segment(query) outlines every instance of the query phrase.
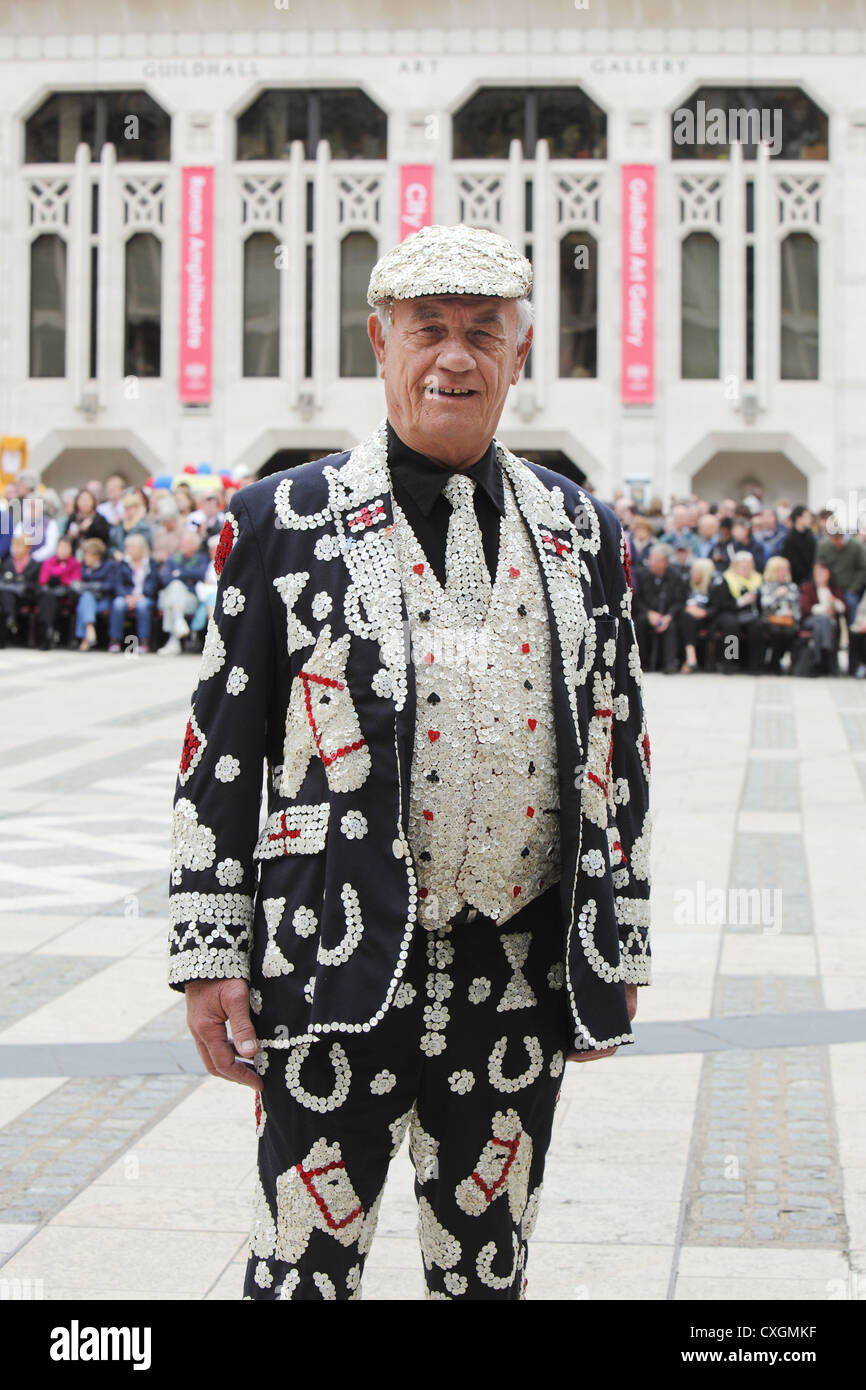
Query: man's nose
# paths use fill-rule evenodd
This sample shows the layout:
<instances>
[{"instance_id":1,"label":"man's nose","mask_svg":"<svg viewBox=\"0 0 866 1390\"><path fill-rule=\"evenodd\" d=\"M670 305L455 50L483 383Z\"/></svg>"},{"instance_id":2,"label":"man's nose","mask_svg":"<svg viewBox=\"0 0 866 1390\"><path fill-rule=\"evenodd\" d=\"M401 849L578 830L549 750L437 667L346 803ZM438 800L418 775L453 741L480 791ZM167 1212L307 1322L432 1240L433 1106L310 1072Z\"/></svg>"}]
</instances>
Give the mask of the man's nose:
<instances>
[{"instance_id":1,"label":"man's nose","mask_svg":"<svg viewBox=\"0 0 866 1390\"><path fill-rule=\"evenodd\" d=\"M464 372L474 369L476 363L473 356L463 342L458 337L452 337L442 344L437 359L437 366L446 371Z\"/></svg>"}]
</instances>

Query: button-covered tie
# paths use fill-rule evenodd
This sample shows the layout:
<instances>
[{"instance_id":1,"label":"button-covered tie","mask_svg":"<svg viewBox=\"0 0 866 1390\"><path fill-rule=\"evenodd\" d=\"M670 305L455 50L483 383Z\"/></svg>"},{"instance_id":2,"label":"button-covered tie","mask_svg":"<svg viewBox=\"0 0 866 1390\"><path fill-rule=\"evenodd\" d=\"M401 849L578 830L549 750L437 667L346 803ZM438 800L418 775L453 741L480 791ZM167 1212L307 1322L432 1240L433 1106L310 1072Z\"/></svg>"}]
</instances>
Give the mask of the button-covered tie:
<instances>
[{"instance_id":1,"label":"button-covered tie","mask_svg":"<svg viewBox=\"0 0 866 1390\"><path fill-rule=\"evenodd\" d=\"M465 475L453 474L442 491L452 507L446 542L446 593L466 622L482 622L489 607L492 591L492 585L483 550L481 533L474 507L475 482Z\"/></svg>"}]
</instances>

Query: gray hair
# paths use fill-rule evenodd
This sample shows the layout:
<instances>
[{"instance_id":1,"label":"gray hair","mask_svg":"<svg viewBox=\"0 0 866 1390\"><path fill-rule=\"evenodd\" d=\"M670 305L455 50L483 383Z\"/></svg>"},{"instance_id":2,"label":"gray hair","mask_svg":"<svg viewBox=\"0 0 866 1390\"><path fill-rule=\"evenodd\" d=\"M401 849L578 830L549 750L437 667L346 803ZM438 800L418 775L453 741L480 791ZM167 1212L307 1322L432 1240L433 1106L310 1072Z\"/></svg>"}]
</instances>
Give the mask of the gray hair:
<instances>
[{"instance_id":1,"label":"gray hair","mask_svg":"<svg viewBox=\"0 0 866 1390\"><path fill-rule=\"evenodd\" d=\"M534 307L532 301L525 297L516 299L517 315L517 346L520 347L525 341L534 319ZM392 321L393 301L377 305L374 311L382 326L383 338L387 341Z\"/></svg>"},{"instance_id":2,"label":"gray hair","mask_svg":"<svg viewBox=\"0 0 866 1390\"><path fill-rule=\"evenodd\" d=\"M649 555L656 557L661 556L670 561L673 550L671 546L664 542L659 542L650 546Z\"/></svg>"}]
</instances>

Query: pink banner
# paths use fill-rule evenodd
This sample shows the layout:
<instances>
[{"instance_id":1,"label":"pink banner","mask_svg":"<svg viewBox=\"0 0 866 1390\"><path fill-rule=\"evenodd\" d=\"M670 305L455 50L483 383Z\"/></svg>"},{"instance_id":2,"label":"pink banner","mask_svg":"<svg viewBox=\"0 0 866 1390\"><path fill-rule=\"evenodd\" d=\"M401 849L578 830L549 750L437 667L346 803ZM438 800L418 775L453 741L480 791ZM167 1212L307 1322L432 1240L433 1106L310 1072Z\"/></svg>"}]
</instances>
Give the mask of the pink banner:
<instances>
[{"instance_id":1,"label":"pink banner","mask_svg":"<svg viewBox=\"0 0 866 1390\"><path fill-rule=\"evenodd\" d=\"M181 297L180 320L179 399L186 403L210 402L212 392L212 334L213 190L214 172L212 167L184 167L182 171L181 228Z\"/></svg>"},{"instance_id":2,"label":"pink banner","mask_svg":"<svg viewBox=\"0 0 866 1390\"><path fill-rule=\"evenodd\" d=\"M624 165L622 169L622 301L621 398L623 403L652 403L654 395L654 165Z\"/></svg>"},{"instance_id":3,"label":"pink banner","mask_svg":"<svg viewBox=\"0 0 866 1390\"><path fill-rule=\"evenodd\" d=\"M399 237L401 241L424 226L432 225L433 185L433 165L401 165L400 212L400 226Z\"/></svg>"}]
</instances>

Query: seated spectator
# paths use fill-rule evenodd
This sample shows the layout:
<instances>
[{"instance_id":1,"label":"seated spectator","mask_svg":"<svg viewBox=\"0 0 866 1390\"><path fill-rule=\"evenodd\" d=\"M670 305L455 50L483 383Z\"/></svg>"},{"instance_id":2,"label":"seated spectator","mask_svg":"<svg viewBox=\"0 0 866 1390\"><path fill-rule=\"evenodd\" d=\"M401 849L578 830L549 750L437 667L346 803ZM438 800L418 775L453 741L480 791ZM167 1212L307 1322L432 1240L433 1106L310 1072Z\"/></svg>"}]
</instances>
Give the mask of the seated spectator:
<instances>
[{"instance_id":1,"label":"seated spectator","mask_svg":"<svg viewBox=\"0 0 866 1390\"><path fill-rule=\"evenodd\" d=\"M174 498L181 520L181 526L185 525L186 521L195 509L195 502L191 489L187 483L179 482L172 490Z\"/></svg>"},{"instance_id":2,"label":"seated spectator","mask_svg":"<svg viewBox=\"0 0 866 1390\"><path fill-rule=\"evenodd\" d=\"M752 533L751 522L743 519L735 519L732 529L731 538L732 551L731 558L736 551L748 551L752 554L756 569L759 573L763 572L765 564L765 554L764 547L754 539Z\"/></svg>"},{"instance_id":3,"label":"seated spectator","mask_svg":"<svg viewBox=\"0 0 866 1390\"><path fill-rule=\"evenodd\" d=\"M800 585L810 580L816 552L816 539L812 529L813 519L812 514L806 506L799 504L793 508L790 518L791 525L779 551L789 562L793 581Z\"/></svg>"},{"instance_id":4,"label":"seated spectator","mask_svg":"<svg viewBox=\"0 0 866 1390\"><path fill-rule=\"evenodd\" d=\"M716 535L709 552L708 556L713 562L717 571L720 575L731 564L731 539L734 522L733 518L729 516L720 516L717 521Z\"/></svg>"},{"instance_id":5,"label":"seated spectator","mask_svg":"<svg viewBox=\"0 0 866 1390\"><path fill-rule=\"evenodd\" d=\"M801 612L800 593L797 585L792 582L789 562L783 556L771 556L766 563L760 593L760 604L765 640L770 652L769 673L781 675L781 661L786 652L792 652L798 635Z\"/></svg>"},{"instance_id":6,"label":"seated spectator","mask_svg":"<svg viewBox=\"0 0 866 1390\"><path fill-rule=\"evenodd\" d=\"M682 541L686 543L693 554L698 554L698 539L694 533L687 524L688 510L685 505L677 505L672 508L670 516L670 528L661 537L662 542L674 548Z\"/></svg>"},{"instance_id":7,"label":"seated spectator","mask_svg":"<svg viewBox=\"0 0 866 1390\"><path fill-rule=\"evenodd\" d=\"M834 526L818 543L815 557L829 568L832 584L841 591L845 602L848 621L852 621L861 597L866 589L866 548L856 535L849 536Z\"/></svg>"},{"instance_id":8,"label":"seated spectator","mask_svg":"<svg viewBox=\"0 0 866 1390\"><path fill-rule=\"evenodd\" d=\"M652 524L648 516L638 515L631 520L630 537L632 568L634 572L645 563L650 549L655 542Z\"/></svg>"},{"instance_id":9,"label":"seated spectator","mask_svg":"<svg viewBox=\"0 0 866 1390\"><path fill-rule=\"evenodd\" d=\"M849 673L859 679L866 679L866 593L861 599L853 619L849 626Z\"/></svg>"},{"instance_id":10,"label":"seated spectator","mask_svg":"<svg viewBox=\"0 0 866 1390\"><path fill-rule=\"evenodd\" d=\"M804 648L797 666L797 675L835 674L837 670L837 657L840 629L840 618L846 612L845 602L841 592L832 582L828 566L817 561L813 567L812 578L801 586L802 623L800 629L810 632L810 639Z\"/></svg>"},{"instance_id":11,"label":"seated spectator","mask_svg":"<svg viewBox=\"0 0 866 1390\"><path fill-rule=\"evenodd\" d=\"M34 537L32 558L40 564L55 553L60 533L57 517L60 507L60 498L54 489L47 489L30 501L30 506L25 509L16 529L30 531Z\"/></svg>"},{"instance_id":12,"label":"seated spectator","mask_svg":"<svg viewBox=\"0 0 866 1390\"><path fill-rule=\"evenodd\" d=\"M195 591L196 584L204 578L208 565L208 556L201 546L198 534L195 530L185 530L181 533L178 551L165 562L160 573L161 591L157 600L162 613L163 627L169 639L157 655L175 656L181 653L181 639L188 635L190 630L187 618L195 612L198 602Z\"/></svg>"},{"instance_id":13,"label":"seated spectator","mask_svg":"<svg viewBox=\"0 0 866 1390\"><path fill-rule=\"evenodd\" d=\"M72 541L65 535L58 540L55 554L42 561L39 577L37 625L39 637L38 644L40 650L47 650L53 646L56 637L58 612L64 608L70 615L77 605L78 597L76 590L70 586L81 580L81 564L74 555Z\"/></svg>"},{"instance_id":14,"label":"seated spectator","mask_svg":"<svg viewBox=\"0 0 866 1390\"><path fill-rule=\"evenodd\" d=\"M114 473L107 478L105 484L105 500L99 503L97 509L106 519L110 527L116 527L122 520L122 499L128 486L125 478L121 475Z\"/></svg>"},{"instance_id":15,"label":"seated spectator","mask_svg":"<svg viewBox=\"0 0 866 1390\"><path fill-rule=\"evenodd\" d=\"M77 493L77 488L65 488L61 493L61 509L57 517L59 530L59 535L67 535L68 527L74 515Z\"/></svg>"},{"instance_id":16,"label":"seated spectator","mask_svg":"<svg viewBox=\"0 0 866 1390\"><path fill-rule=\"evenodd\" d=\"M752 527L752 538L763 547L765 560L770 558L775 553L787 534L787 529L778 522L775 513L772 509L764 509L753 518Z\"/></svg>"},{"instance_id":17,"label":"seated spectator","mask_svg":"<svg viewBox=\"0 0 866 1390\"><path fill-rule=\"evenodd\" d=\"M76 609L75 636L79 641L79 651L84 652L90 651L97 641L95 621L97 614L109 613L113 596L115 563L108 555L106 543L100 539L90 537L82 544L82 566L80 584L81 590Z\"/></svg>"},{"instance_id":18,"label":"seated spectator","mask_svg":"<svg viewBox=\"0 0 866 1390\"><path fill-rule=\"evenodd\" d=\"M7 645L7 636L18 634L22 607L33 602L36 598L40 566L32 557L33 536L25 533L12 535L9 552L0 564L0 648Z\"/></svg>"},{"instance_id":19,"label":"seated spectator","mask_svg":"<svg viewBox=\"0 0 866 1390\"><path fill-rule=\"evenodd\" d=\"M709 598L709 589L716 572L712 561L707 558L699 558L692 561L690 573L690 588L684 605L679 615L680 638L685 650L685 661L681 668L682 673L692 674L698 667L697 652L696 646L702 629L706 629Z\"/></svg>"},{"instance_id":20,"label":"seated spectator","mask_svg":"<svg viewBox=\"0 0 866 1390\"><path fill-rule=\"evenodd\" d=\"M218 579L214 566L214 559L219 542L219 533L209 536L207 543L208 565L204 579L198 582L195 587L198 606L190 626L192 631L200 631L205 628L213 616L216 598Z\"/></svg>"},{"instance_id":21,"label":"seated spectator","mask_svg":"<svg viewBox=\"0 0 866 1390\"><path fill-rule=\"evenodd\" d=\"M130 535L137 534L144 537L149 550L152 544L152 529L147 517L147 504L146 499L140 489L127 489L121 500L121 521L111 529L110 541L115 561L122 562L125 556L125 542Z\"/></svg>"},{"instance_id":22,"label":"seated spectator","mask_svg":"<svg viewBox=\"0 0 866 1390\"><path fill-rule=\"evenodd\" d=\"M659 657L666 675L677 671L679 642L678 618L685 600L686 592L683 580L670 565L671 548L661 543L655 543L650 550L646 565L634 575L633 606L634 620L643 669L652 670Z\"/></svg>"},{"instance_id":23,"label":"seated spectator","mask_svg":"<svg viewBox=\"0 0 866 1390\"><path fill-rule=\"evenodd\" d=\"M76 556L82 560L81 548L83 541L89 538L101 540L107 548L109 541L110 528L106 519L98 513L96 499L91 491L86 488L79 490L76 496L73 511L64 534L73 540Z\"/></svg>"},{"instance_id":24,"label":"seated spectator","mask_svg":"<svg viewBox=\"0 0 866 1390\"><path fill-rule=\"evenodd\" d=\"M670 563L671 567L680 577L686 590L690 584L691 570L691 565L696 556L688 542L681 538L672 548L673 552Z\"/></svg>"},{"instance_id":25,"label":"seated spectator","mask_svg":"<svg viewBox=\"0 0 866 1390\"><path fill-rule=\"evenodd\" d=\"M195 524L198 528L201 539L205 542L212 535L219 535L225 520L222 493L218 491L208 492L202 495L198 506L187 519L187 524L191 526Z\"/></svg>"},{"instance_id":26,"label":"seated spectator","mask_svg":"<svg viewBox=\"0 0 866 1390\"><path fill-rule=\"evenodd\" d=\"M709 558L713 552L718 532L718 519L714 514L707 512L699 517L696 533L697 537L697 553L700 558Z\"/></svg>"},{"instance_id":27,"label":"seated spectator","mask_svg":"<svg viewBox=\"0 0 866 1390\"><path fill-rule=\"evenodd\" d=\"M126 538L124 559L116 567L109 625L109 653L121 651L124 622L128 613L135 616L139 652L145 654L150 651L150 641L152 610L159 590L159 567L152 558L145 536L137 532L131 532Z\"/></svg>"},{"instance_id":28,"label":"seated spectator","mask_svg":"<svg viewBox=\"0 0 866 1390\"><path fill-rule=\"evenodd\" d=\"M722 653L719 669L726 674L733 674L740 656L742 643L746 646L748 671L755 675L759 670L764 656L764 644L759 612L759 593L762 575L755 568L754 559L750 551L737 552L729 566L710 588L708 620L720 640Z\"/></svg>"}]
</instances>

